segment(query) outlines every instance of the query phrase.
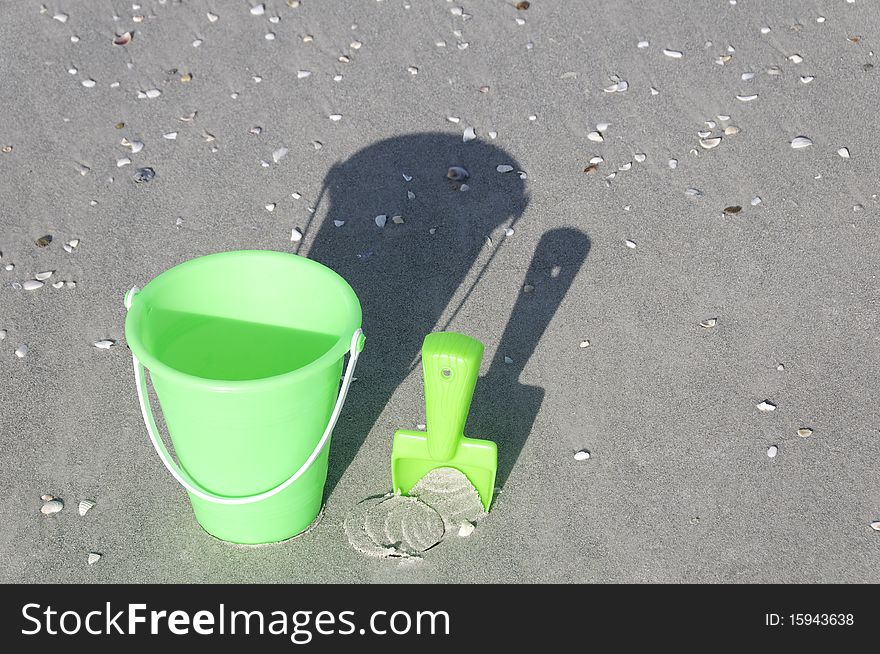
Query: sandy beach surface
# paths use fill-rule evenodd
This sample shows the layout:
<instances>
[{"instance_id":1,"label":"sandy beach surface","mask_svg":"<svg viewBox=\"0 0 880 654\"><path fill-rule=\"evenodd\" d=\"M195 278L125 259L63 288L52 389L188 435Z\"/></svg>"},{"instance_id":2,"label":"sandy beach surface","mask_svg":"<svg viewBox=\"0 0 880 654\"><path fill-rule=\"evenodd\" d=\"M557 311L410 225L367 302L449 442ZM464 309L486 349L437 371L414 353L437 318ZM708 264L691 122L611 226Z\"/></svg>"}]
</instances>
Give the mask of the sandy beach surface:
<instances>
[{"instance_id":1,"label":"sandy beach surface","mask_svg":"<svg viewBox=\"0 0 880 654\"><path fill-rule=\"evenodd\" d=\"M876 108L880 9L870 1L535 1L525 10L512 1L377 0L77 2L4 2L0 8L0 203L0 525L0 582L879 582L880 569L880 432L877 329L880 246ZM187 497L161 465L142 426L123 329L123 294L178 263L205 254L250 247L297 252L334 267L362 299L367 347L332 443L324 516L319 526L291 542L263 547L232 546L208 536L194 520ZM360 500L389 491L391 434L425 422L419 350L424 334L441 328L468 333L487 345L467 433L499 443L498 493L491 511L466 538L453 533L417 560L368 558L348 544L343 521ZM43 493L64 498L61 513L41 515ZM466 169L468 179L446 179L452 165ZM85 517L76 510L82 498L96 501Z\"/></svg>"}]
</instances>

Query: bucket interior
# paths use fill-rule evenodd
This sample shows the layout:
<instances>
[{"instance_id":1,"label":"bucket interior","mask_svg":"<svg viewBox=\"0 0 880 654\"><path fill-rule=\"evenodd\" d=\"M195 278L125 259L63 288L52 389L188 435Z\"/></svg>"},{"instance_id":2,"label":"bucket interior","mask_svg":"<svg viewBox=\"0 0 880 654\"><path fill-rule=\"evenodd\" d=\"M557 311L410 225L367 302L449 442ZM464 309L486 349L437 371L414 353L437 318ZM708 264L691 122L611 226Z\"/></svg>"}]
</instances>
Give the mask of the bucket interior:
<instances>
[{"instance_id":1,"label":"bucket interior","mask_svg":"<svg viewBox=\"0 0 880 654\"><path fill-rule=\"evenodd\" d=\"M139 293L129 316L138 338L128 340L137 354L136 343L153 359L177 371L202 379L233 381L262 379L292 372L310 364L332 351L339 351L332 359L340 359L348 348L351 335L360 324L361 316L359 302L348 284L329 268L299 256L278 252L244 251L207 256L184 263L158 276Z\"/></svg>"}]
</instances>

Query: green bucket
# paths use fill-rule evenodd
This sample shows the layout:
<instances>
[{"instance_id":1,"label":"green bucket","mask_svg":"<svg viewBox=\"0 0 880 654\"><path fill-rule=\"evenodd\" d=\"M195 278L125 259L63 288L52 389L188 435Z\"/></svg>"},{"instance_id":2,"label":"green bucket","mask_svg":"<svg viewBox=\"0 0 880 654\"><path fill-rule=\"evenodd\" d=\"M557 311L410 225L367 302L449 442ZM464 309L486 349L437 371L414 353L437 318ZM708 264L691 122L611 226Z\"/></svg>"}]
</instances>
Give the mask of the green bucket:
<instances>
[{"instance_id":1,"label":"green bucket","mask_svg":"<svg viewBox=\"0 0 880 654\"><path fill-rule=\"evenodd\" d=\"M197 521L209 534L227 541L252 544L282 541L304 531L318 517L326 478L330 435L344 402L363 343L360 303L351 287L331 269L298 255L269 251L234 251L196 258L164 272L141 289L134 288L126 294L125 336L131 349L141 410L151 441L167 469L188 492ZM145 367L149 372L177 459L173 459L157 430L148 395ZM351 355L340 387L340 377L346 352Z\"/></svg>"}]
</instances>

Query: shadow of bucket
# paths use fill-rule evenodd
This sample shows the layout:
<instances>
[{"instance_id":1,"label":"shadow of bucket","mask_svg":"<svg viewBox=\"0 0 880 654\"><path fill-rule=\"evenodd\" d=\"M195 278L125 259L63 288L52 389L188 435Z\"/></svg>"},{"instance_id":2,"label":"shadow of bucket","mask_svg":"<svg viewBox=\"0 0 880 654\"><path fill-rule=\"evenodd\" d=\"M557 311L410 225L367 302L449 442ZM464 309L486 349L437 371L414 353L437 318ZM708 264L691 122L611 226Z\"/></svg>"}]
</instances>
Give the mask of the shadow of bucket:
<instances>
[{"instance_id":1,"label":"shadow of bucket","mask_svg":"<svg viewBox=\"0 0 880 654\"><path fill-rule=\"evenodd\" d=\"M319 514L326 477L329 438L344 402L363 343L360 303L351 287L331 269L301 256L271 251L234 251L192 259L161 274L140 290L135 288L126 294L125 336L131 349L140 406L149 435L166 468L188 492L197 521L210 534L226 541L252 544L282 541L304 531ZM176 463L158 433L148 397L145 367L149 372L177 459ZM346 352L351 355L340 388L340 377Z\"/></svg>"}]
</instances>

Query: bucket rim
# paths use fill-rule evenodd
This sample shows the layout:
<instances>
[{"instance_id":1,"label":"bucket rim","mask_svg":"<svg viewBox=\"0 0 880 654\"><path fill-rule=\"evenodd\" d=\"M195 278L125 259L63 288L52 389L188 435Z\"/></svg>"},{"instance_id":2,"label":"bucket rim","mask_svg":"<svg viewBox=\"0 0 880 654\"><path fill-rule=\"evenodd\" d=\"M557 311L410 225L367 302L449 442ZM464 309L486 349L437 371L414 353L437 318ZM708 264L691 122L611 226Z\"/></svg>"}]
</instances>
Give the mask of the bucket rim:
<instances>
[{"instance_id":1,"label":"bucket rim","mask_svg":"<svg viewBox=\"0 0 880 654\"><path fill-rule=\"evenodd\" d=\"M131 351L151 374L156 373L163 377L169 377L178 382L225 391L239 391L252 390L262 386L278 384L298 376L303 376L315 370L325 368L331 363L342 359L349 350L352 334L361 327L362 313L359 299L347 281L332 269L321 263L291 252L252 249L218 252L189 259L162 272L150 280L139 292L144 291L154 282L173 273L178 274L185 269L196 266L209 259L232 258L251 256L283 259L312 267L333 278L346 289L351 308L355 310L357 318L350 327L351 333L340 334L336 343L318 358L299 368L271 376L242 380L227 380L206 378L184 372L165 363L156 357L146 348L134 323L140 316L142 306L135 295L126 316L124 326L126 341Z\"/></svg>"}]
</instances>

